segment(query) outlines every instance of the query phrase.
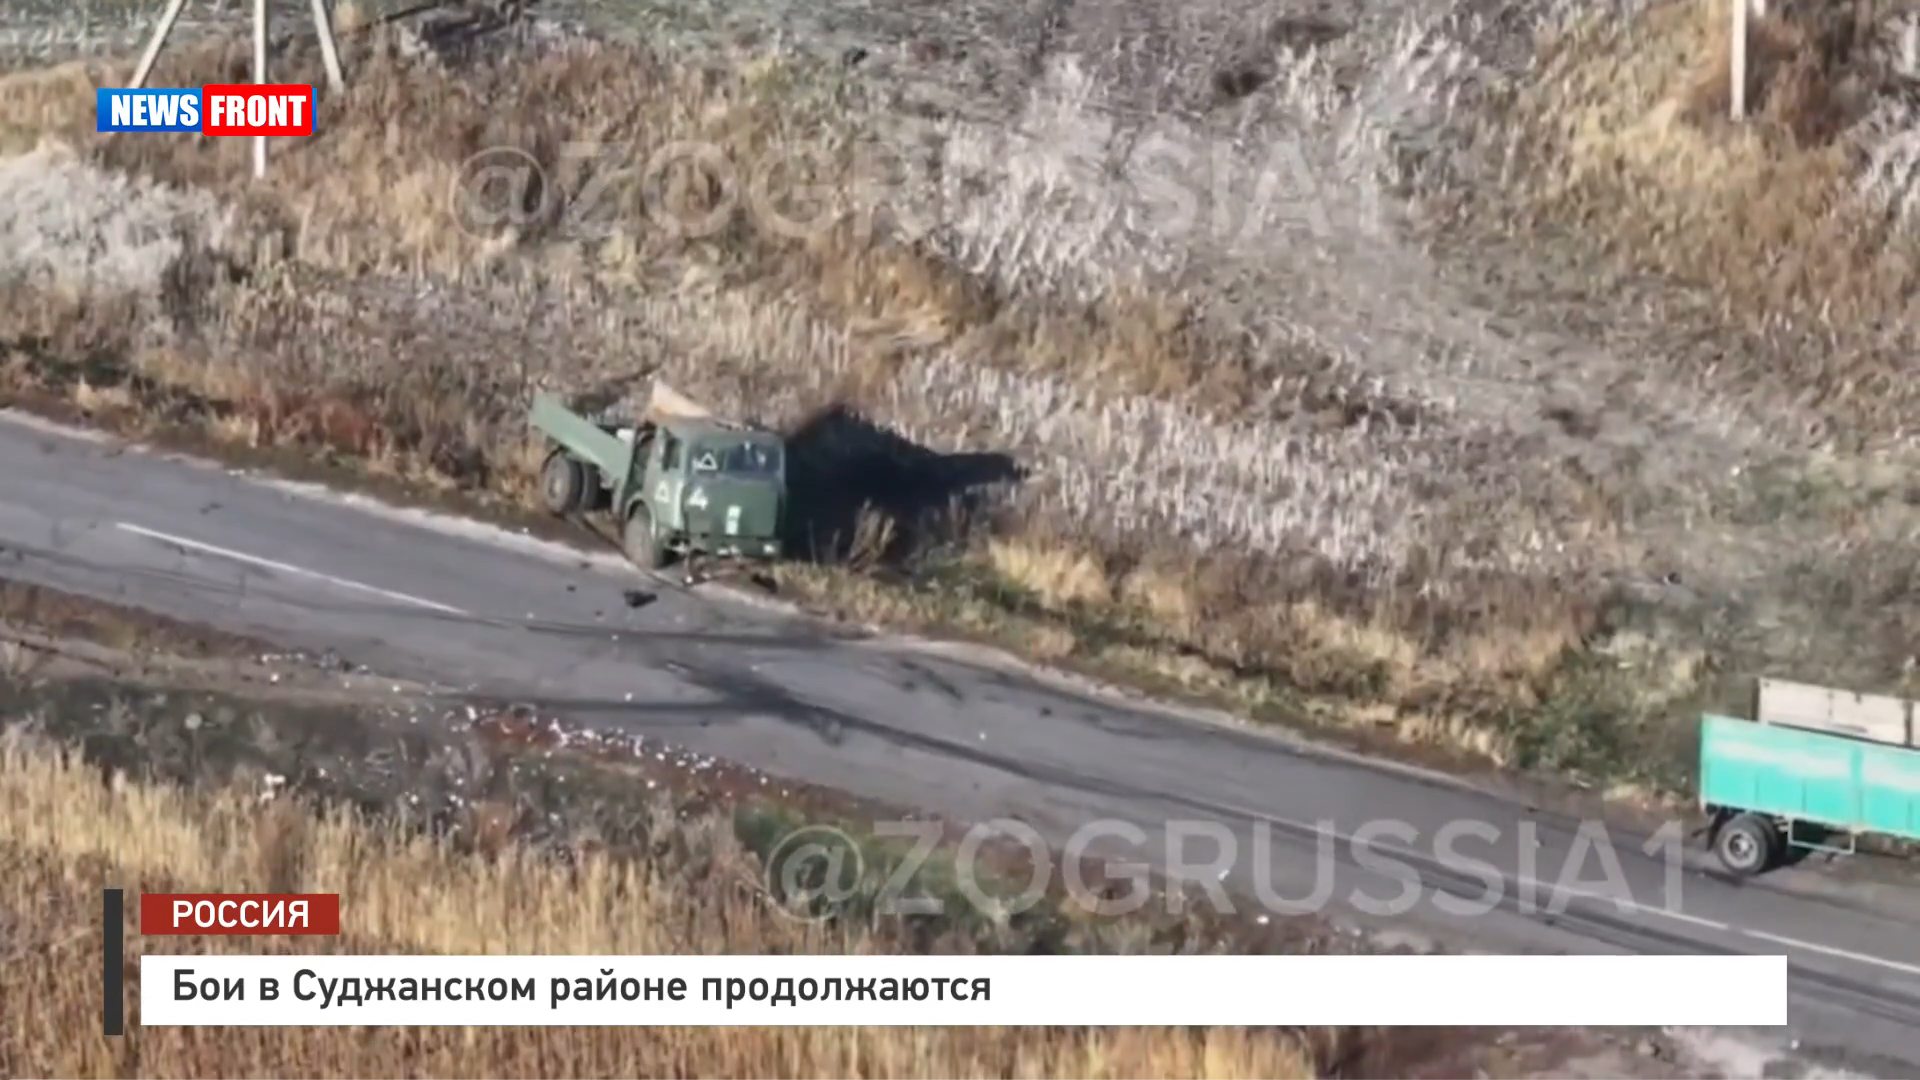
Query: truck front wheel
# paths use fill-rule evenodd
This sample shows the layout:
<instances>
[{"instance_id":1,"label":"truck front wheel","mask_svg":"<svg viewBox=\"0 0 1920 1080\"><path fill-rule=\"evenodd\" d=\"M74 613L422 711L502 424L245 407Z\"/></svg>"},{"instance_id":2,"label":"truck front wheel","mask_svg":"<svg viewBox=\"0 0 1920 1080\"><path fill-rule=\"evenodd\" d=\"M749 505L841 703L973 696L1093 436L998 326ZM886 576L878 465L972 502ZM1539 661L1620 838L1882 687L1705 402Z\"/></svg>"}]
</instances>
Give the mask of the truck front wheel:
<instances>
[{"instance_id":1,"label":"truck front wheel","mask_svg":"<svg viewBox=\"0 0 1920 1080\"><path fill-rule=\"evenodd\" d=\"M550 513L561 516L572 514L582 509L587 495L588 473L586 464L570 456L564 449L556 448L548 456L543 465L541 477L541 490L543 503Z\"/></svg>"},{"instance_id":2,"label":"truck front wheel","mask_svg":"<svg viewBox=\"0 0 1920 1080\"><path fill-rule=\"evenodd\" d=\"M1715 854L1728 871L1740 877L1748 877L1767 869L1779 855L1780 833L1773 821L1759 814L1742 813L1723 823L1715 836Z\"/></svg>"},{"instance_id":3,"label":"truck front wheel","mask_svg":"<svg viewBox=\"0 0 1920 1080\"><path fill-rule=\"evenodd\" d=\"M655 536L650 511L644 503L637 503L630 509L625 519L622 532L622 545L627 558L637 566L646 570L657 570L664 566L665 561L662 555L662 548Z\"/></svg>"}]
</instances>

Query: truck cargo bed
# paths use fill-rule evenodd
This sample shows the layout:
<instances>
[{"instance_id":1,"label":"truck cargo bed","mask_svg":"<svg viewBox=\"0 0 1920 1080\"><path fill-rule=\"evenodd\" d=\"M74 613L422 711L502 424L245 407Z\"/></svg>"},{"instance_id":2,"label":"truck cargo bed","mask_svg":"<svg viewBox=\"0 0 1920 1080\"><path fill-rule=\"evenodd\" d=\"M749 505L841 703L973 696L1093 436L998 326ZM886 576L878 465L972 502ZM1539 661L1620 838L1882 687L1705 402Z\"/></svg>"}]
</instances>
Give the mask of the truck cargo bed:
<instances>
[{"instance_id":1,"label":"truck cargo bed","mask_svg":"<svg viewBox=\"0 0 1920 1080\"><path fill-rule=\"evenodd\" d=\"M530 415L531 425L574 456L598 468L612 486L619 487L632 467L633 451L631 444L594 422L569 409L557 395L541 393L535 396Z\"/></svg>"},{"instance_id":2,"label":"truck cargo bed","mask_svg":"<svg viewBox=\"0 0 1920 1080\"><path fill-rule=\"evenodd\" d=\"M1700 795L1703 804L1806 822L1849 833L1874 833L1920 842L1920 750L1835 734L1711 715L1701 718Z\"/></svg>"}]
</instances>

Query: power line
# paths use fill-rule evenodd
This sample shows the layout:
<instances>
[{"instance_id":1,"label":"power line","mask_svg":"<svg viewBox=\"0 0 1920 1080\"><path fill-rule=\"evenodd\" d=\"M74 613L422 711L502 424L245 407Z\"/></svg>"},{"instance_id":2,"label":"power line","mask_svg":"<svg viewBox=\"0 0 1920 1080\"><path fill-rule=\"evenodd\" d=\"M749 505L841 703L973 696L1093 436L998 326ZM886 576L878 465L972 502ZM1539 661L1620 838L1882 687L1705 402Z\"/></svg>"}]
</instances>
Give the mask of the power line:
<instances>
[{"instance_id":1,"label":"power line","mask_svg":"<svg viewBox=\"0 0 1920 1080\"><path fill-rule=\"evenodd\" d=\"M345 80L326 0L311 0L312 17L319 40L330 93L344 93ZM186 4L186 0L169 0L144 51L129 85L136 89L143 87ZM257 86L268 82L267 63L268 23L267 0L253 0L253 81ZM253 151L254 174L256 178L266 176L267 136L255 136Z\"/></svg>"}]
</instances>

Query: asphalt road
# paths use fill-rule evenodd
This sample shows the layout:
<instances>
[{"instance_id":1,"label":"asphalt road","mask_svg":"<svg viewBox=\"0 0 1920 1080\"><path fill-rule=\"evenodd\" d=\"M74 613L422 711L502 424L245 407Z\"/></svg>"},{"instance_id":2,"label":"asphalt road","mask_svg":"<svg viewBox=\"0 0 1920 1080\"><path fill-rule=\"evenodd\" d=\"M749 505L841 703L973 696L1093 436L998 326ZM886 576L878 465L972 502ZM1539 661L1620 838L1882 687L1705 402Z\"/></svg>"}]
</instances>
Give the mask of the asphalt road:
<instances>
[{"instance_id":1,"label":"asphalt road","mask_svg":"<svg viewBox=\"0 0 1920 1080\"><path fill-rule=\"evenodd\" d=\"M1611 867L1576 821L1437 780L993 667L895 645L828 639L803 621L671 588L639 610L622 603L622 590L644 584L637 572L599 561L544 554L473 531L463 536L195 463L137 452L7 419L0 433L0 574L312 648L329 648L375 669L477 692L538 700L578 723L647 734L738 763L961 820L1019 819L1057 845L1091 821L1125 822L1142 830L1132 837L1105 836L1086 850L1230 886L1240 910L1320 896L1342 917L1483 951L1788 953L1793 967L1792 1035L1805 1045L1920 1061L1920 903L1902 888L1855 888L1807 869L1740 886L1709 876L1697 851L1678 874L1641 850L1647 837L1611 830ZM1218 860L1221 829L1235 850Z\"/></svg>"}]
</instances>

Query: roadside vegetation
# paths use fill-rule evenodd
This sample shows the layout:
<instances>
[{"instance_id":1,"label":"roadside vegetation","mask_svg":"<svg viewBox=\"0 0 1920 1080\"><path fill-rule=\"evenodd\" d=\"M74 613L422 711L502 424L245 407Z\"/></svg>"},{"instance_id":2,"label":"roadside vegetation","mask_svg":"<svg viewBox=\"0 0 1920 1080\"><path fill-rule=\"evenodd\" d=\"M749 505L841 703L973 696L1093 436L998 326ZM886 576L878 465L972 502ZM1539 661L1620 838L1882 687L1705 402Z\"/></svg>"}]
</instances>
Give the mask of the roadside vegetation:
<instances>
[{"instance_id":1,"label":"roadside vegetation","mask_svg":"<svg viewBox=\"0 0 1920 1080\"><path fill-rule=\"evenodd\" d=\"M7 834L0 908L8 912L9 978L0 992L0 1066L8 1075L111 1076L835 1076L869 1077L1054 1076L1311 1077L1319 1074L1317 1055L1343 1049L1319 1033L1226 1030L872 1029L821 1028L346 1029L138 1029L117 1040L100 1034L97 981L75 975L98 969L98 889L109 882L137 891L280 889L343 893L343 935L316 947L323 951L374 953L624 954L900 950L903 943L858 931L811 932L770 912L744 884L754 880L754 860L734 843L724 813L672 823L654 840L688 848L683 871L595 854L568 865L512 848L490 859L449 849L414 832L336 812L316 817L291 801L263 803L259 791L233 788L194 792L133 782L105 788L97 768L16 742L0 751L0 802ZM259 952L263 942L210 939L187 946L214 952ZM310 947L270 941L267 949L297 951ZM130 924L127 939L135 955L143 942Z\"/></svg>"},{"instance_id":2,"label":"roadside vegetation","mask_svg":"<svg viewBox=\"0 0 1920 1080\"><path fill-rule=\"evenodd\" d=\"M1474 763L1557 770L1647 793L1684 790L1698 710L1734 709L1760 673L1883 691L1913 690L1911 405L1910 233L1885 13L1867 1L1782 10L1759 25L1752 125L1720 122L1724 10L1703 0L1666 0L1623 20L1553 3L1387 8L1375 26L1201 6L1140 53L1148 4L1072 5L1038 56L1010 36L934 22L895 37L877 8L861 51L770 45L748 22L803 18L779 6L725 24L636 4L588 6L601 28L652 28L649 45L530 30L440 50L388 29L349 37L350 95L323 103L316 139L278 149L266 183L250 182L244 143L92 135L93 89L122 58L13 72L0 85L0 237L10 244L0 316L6 390L134 431L190 433L237 450L287 448L503 511L531 507L537 457L522 412L535 387L631 403L656 375L715 406L782 424L816 490L786 593L863 620L993 638L1032 656ZM1222 144L1240 187L1189 177L1222 228L1171 236L1141 230L1139 192L1103 179L1120 148L1144 136L1209 157ZM506 147L540 164L547 187L460 193L471 156ZM157 82L189 86L241 72L243 43L211 41L163 58ZM1279 200L1311 210L1304 225L1253 197L1254 147L1290 143ZM1028 473L970 489L980 459L1001 454ZM323 81L308 47L281 60L287 78ZM741 204L700 236L676 229L732 199ZM661 152L692 141L719 151L707 164ZM611 147L591 160L561 160L565 144Z\"/></svg>"},{"instance_id":3,"label":"roadside vegetation","mask_svg":"<svg viewBox=\"0 0 1920 1080\"><path fill-rule=\"evenodd\" d=\"M1106 919L1063 900L997 920L977 911L952 888L951 856L937 854L916 877L918 894L944 898L946 915L881 917L856 898L824 919L771 890L763 862L793 826L838 821L866 848L870 889L892 872L891 850L858 832L855 813L823 793L767 786L718 766L684 767L638 751L562 749L527 736L532 728L419 697L392 683L285 656L265 660L249 642L10 584L0 590L0 902L0 937L10 976L0 988L0 1073L11 1076L467 1076L1246 1077L1533 1075L1576 1058L1590 1062L1567 1075L1666 1075L1660 1060L1619 1051L1648 1041L1639 1034L1348 1029L1013 1029L659 1028L140 1030L136 960L129 960L129 1035L109 1040L99 1032L99 890L339 892L344 933L337 939L164 939L168 950L497 954L1320 952L1365 950L1365 942L1304 918L1237 924L1159 905ZM143 948L131 902L126 940L133 957ZM1009 862L1009 897L1028 881Z\"/></svg>"}]
</instances>

